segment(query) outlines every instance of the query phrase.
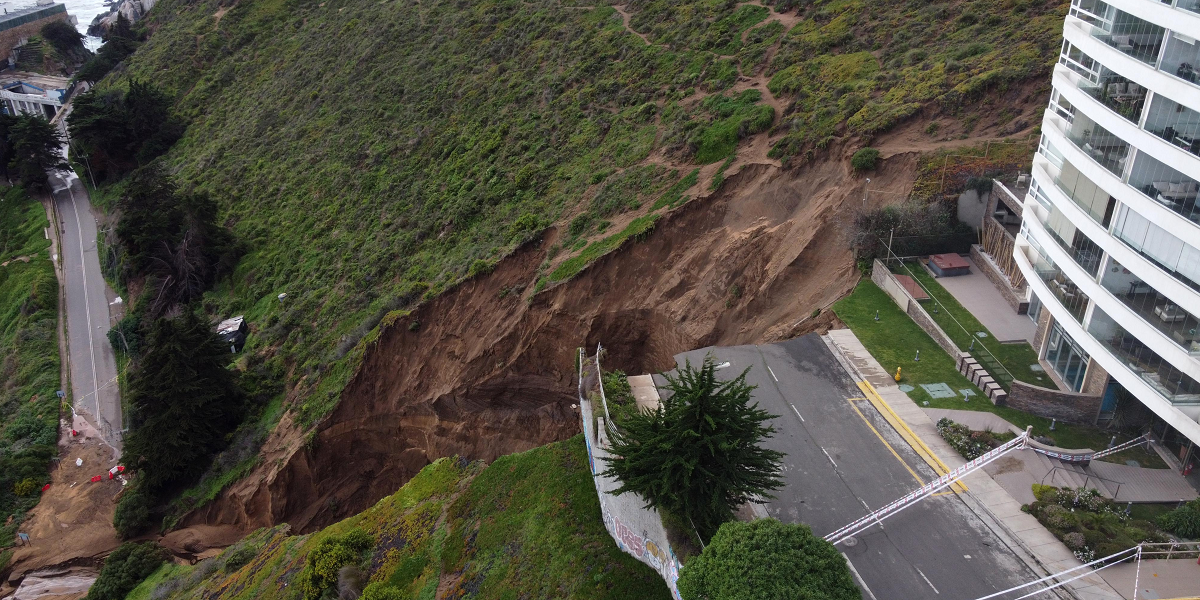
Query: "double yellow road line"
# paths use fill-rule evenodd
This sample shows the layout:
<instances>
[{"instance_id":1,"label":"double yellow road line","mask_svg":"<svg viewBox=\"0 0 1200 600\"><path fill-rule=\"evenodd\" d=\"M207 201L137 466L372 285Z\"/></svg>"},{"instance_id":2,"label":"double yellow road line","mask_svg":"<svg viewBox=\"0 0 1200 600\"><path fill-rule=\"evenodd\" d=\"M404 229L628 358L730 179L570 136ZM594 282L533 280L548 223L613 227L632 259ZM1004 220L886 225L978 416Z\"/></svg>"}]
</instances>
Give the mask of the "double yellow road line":
<instances>
[{"instance_id":1,"label":"double yellow road line","mask_svg":"<svg viewBox=\"0 0 1200 600\"><path fill-rule=\"evenodd\" d=\"M856 382L865 397L892 426L919 456L923 460L940 476L949 473L951 469L941 461L916 433L904 422L878 393L870 383L864 380ZM951 485L951 489L958 493L967 492L967 487L958 481ZM884 442L896 457L901 459L886 441ZM877 430L876 435L883 439ZM911 474L915 475L909 468Z\"/></svg>"}]
</instances>

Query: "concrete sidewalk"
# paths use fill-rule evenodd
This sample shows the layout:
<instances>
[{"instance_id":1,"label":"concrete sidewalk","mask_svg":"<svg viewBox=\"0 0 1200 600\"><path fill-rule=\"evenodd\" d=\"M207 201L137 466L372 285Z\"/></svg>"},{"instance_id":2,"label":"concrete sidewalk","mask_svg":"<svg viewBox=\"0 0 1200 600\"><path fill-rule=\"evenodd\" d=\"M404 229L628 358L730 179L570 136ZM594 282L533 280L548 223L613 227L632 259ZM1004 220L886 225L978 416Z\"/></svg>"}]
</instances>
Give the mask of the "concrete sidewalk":
<instances>
[{"instance_id":1,"label":"concrete sidewalk","mask_svg":"<svg viewBox=\"0 0 1200 600\"><path fill-rule=\"evenodd\" d=\"M993 529L1037 574L1048 575L1083 565L1069 549L1033 517L1021 511L1021 504L981 469L963 479L968 491L959 495L986 522L994 523ZM906 429L917 437L917 444L932 451L935 460L952 469L967 462L942 439L929 415L901 391L889 374L878 364L850 329L830 330L827 337L853 371L852 375L869 385L888 409L903 421L897 429L902 437L909 438L900 428ZM1080 600L1118 600L1123 597L1098 574L1092 574L1062 586ZM923 450L915 446L913 450L922 456ZM940 474L946 471L935 467Z\"/></svg>"},{"instance_id":2,"label":"concrete sidewalk","mask_svg":"<svg viewBox=\"0 0 1200 600\"><path fill-rule=\"evenodd\" d=\"M1128 600L1134 600L1133 591L1136 583L1138 589L1137 598L1142 600L1196 597L1200 592L1200 566L1195 559L1143 560L1139 566L1136 562L1123 563L1100 571L1101 576Z\"/></svg>"},{"instance_id":3,"label":"concrete sidewalk","mask_svg":"<svg viewBox=\"0 0 1200 600\"><path fill-rule=\"evenodd\" d=\"M1020 450L1012 453L986 467L989 474L1017 500L1024 504L1034 501L1030 485L1037 483L1072 488L1087 487L1096 489L1105 497L1118 502L1153 503L1167 503L1187 501L1198 497L1197 492L1186 478L1172 469L1153 469L1095 460L1087 466L1066 465L1029 450ZM946 417L975 431L1012 432L1020 434L1021 430L994 413L948 409L924 408L925 412L933 422Z\"/></svg>"},{"instance_id":4,"label":"concrete sidewalk","mask_svg":"<svg viewBox=\"0 0 1200 600\"><path fill-rule=\"evenodd\" d=\"M965 258L971 264L971 272L966 275L936 278L937 282L1001 342L1032 342L1037 325L1026 315L1017 314L991 282L971 258Z\"/></svg>"},{"instance_id":5,"label":"concrete sidewalk","mask_svg":"<svg viewBox=\"0 0 1200 600\"><path fill-rule=\"evenodd\" d=\"M934 423L943 418L948 418L955 422L966 426L973 431L986 431L1001 433L1010 431L1019 435L1023 431L996 414L988 412L932 408L923 408L924 411Z\"/></svg>"}]
</instances>

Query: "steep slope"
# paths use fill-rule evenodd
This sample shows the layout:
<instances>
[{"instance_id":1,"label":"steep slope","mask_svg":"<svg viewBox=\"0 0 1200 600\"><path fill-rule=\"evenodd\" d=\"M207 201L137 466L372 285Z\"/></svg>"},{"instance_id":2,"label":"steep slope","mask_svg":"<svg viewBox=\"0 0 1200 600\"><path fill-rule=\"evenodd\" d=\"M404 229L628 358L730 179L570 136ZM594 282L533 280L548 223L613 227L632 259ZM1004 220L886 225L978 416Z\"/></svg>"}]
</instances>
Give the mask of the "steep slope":
<instances>
[{"instance_id":1,"label":"steep slope","mask_svg":"<svg viewBox=\"0 0 1200 600\"><path fill-rule=\"evenodd\" d=\"M402 488L357 515L309 535L288 535L288 526L259 530L217 556L193 566L164 566L129 595L130 599L272 600L297 597L313 568L308 566L324 545L355 532L365 533L370 547L345 562L362 563L370 585L393 589L389 597L376 588L373 598L512 598L649 599L670 597L664 583L654 571L619 550L604 528L582 436L502 458L488 466L445 457L424 468Z\"/></svg>"},{"instance_id":2,"label":"steep slope","mask_svg":"<svg viewBox=\"0 0 1200 600\"><path fill-rule=\"evenodd\" d=\"M1062 1L800 2L633 1L617 8L556 1L414 2L163 0L145 20L153 34L120 76L152 80L177 95L177 108L191 126L166 159L177 179L222 201L224 220L250 248L234 276L205 299L210 313L247 315L253 329L248 351L287 377L286 412L256 460L250 451L219 462L247 475L182 522L250 527L287 521L307 531L361 509L404 482L430 460L455 453L484 461L572 434L570 348L604 342L627 371L662 369L676 351L707 343L758 341L797 333L857 280L842 228L861 201L863 183L845 164L850 153L869 142L891 157L870 183L873 205L905 197L918 151L1026 130L1046 101L1039 87L1056 50ZM233 477L216 473L206 483L212 492Z\"/></svg>"}]
</instances>

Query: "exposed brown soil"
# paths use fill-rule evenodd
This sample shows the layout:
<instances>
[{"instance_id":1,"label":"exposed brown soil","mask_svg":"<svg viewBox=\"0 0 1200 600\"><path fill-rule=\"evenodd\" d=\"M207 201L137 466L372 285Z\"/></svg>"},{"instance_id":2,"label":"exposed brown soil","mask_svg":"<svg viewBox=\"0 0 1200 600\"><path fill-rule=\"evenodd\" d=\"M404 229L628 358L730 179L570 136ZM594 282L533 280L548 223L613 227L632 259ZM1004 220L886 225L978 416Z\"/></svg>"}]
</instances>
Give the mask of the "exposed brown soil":
<instances>
[{"instance_id":1,"label":"exposed brown soil","mask_svg":"<svg viewBox=\"0 0 1200 600\"><path fill-rule=\"evenodd\" d=\"M731 176L720 193L692 201L665 217L648 238L598 260L574 279L529 297L555 233L503 259L494 272L464 283L383 331L334 410L307 445L287 418L267 443L262 466L184 522L188 524L230 524L246 529L287 521L299 531L309 531L359 511L393 491L434 458L454 454L486 461L567 437L576 432L574 347L606 345L609 366L633 373L670 369L675 353L710 344L736 344L778 339L831 325L832 315L809 318L814 309L828 307L859 280L841 229L848 220L845 208L859 201L860 184L848 171L845 155L798 170L788 172L772 165L748 164ZM903 190L911 186L916 155L896 155L874 174L872 188Z\"/></svg>"},{"instance_id":2,"label":"exposed brown soil","mask_svg":"<svg viewBox=\"0 0 1200 600\"><path fill-rule=\"evenodd\" d=\"M107 471L116 464L117 453L104 442L97 430L81 417L75 416L60 424L59 460L51 473L51 483L36 507L30 511L19 530L29 535L30 544L15 547L5 581L0 587L0 595L7 594L24 574L53 567L80 566L98 567L101 557L121 544L111 523L115 507L114 497L123 489L120 479L109 480ZM93 483L89 479L95 475L104 475L102 481ZM81 433L77 438L69 436L72 427ZM76 466L76 459L82 459L82 466Z\"/></svg>"}]
</instances>

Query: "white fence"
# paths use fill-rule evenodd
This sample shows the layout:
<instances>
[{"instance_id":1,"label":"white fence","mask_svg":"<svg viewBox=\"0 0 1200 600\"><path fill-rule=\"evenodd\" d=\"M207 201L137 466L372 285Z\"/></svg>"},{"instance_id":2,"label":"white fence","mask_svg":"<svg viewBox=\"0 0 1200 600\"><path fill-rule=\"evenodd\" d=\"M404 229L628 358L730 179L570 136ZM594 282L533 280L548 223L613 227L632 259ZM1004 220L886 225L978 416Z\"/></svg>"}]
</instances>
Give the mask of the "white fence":
<instances>
[{"instance_id":1,"label":"white fence","mask_svg":"<svg viewBox=\"0 0 1200 600\"><path fill-rule=\"evenodd\" d=\"M676 587L682 565L670 545L659 514L655 509L646 508L642 497L632 493L616 496L611 492L620 486L615 479L601 474L607 467L605 458L609 456L604 414L597 415L584 387L585 376L593 369L601 394L603 394L598 348L597 355L593 362L586 359L583 349L579 349L579 404L590 467L599 497L604 524L620 549L653 568L664 579L674 598L682 600ZM605 405L601 413L608 413Z\"/></svg>"}]
</instances>

